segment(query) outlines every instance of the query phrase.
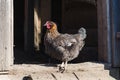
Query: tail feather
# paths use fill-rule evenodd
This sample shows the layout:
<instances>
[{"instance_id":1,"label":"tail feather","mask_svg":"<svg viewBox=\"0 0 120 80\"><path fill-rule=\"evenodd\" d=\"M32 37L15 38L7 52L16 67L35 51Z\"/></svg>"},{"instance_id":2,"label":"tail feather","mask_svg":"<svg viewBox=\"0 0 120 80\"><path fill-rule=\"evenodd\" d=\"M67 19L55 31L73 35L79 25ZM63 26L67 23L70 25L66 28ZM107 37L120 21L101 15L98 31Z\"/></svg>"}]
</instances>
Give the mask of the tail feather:
<instances>
[{"instance_id":1,"label":"tail feather","mask_svg":"<svg viewBox=\"0 0 120 80\"><path fill-rule=\"evenodd\" d=\"M82 27L82 28L79 29L78 32L83 40L87 37L86 30L86 29Z\"/></svg>"}]
</instances>

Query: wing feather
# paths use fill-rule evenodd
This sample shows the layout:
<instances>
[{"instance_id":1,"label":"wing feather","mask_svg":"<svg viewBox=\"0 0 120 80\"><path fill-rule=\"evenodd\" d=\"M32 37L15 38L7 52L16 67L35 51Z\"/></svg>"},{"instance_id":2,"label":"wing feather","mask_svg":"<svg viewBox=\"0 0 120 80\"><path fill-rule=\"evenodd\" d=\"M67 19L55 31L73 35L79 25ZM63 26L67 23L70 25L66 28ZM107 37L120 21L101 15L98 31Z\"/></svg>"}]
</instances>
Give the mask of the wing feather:
<instances>
[{"instance_id":1,"label":"wing feather","mask_svg":"<svg viewBox=\"0 0 120 80\"><path fill-rule=\"evenodd\" d=\"M73 36L66 34L58 36L55 40L54 39L53 45L57 48L62 51L67 50L74 44L77 42L75 38L73 38Z\"/></svg>"}]
</instances>

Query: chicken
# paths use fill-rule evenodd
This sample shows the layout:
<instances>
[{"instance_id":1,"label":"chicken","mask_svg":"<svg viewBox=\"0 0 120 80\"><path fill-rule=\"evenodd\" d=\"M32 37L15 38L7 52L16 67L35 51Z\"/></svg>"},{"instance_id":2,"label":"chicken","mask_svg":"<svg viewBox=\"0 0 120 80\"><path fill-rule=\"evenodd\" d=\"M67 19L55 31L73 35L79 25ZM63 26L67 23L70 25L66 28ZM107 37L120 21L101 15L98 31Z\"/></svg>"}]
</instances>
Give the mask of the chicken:
<instances>
[{"instance_id":1,"label":"chicken","mask_svg":"<svg viewBox=\"0 0 120 80\"><path fill-rule=\"evenodd\" d=\"M81 28L79 29L77 34L65 34L59 33L57 29L57 25L53 22L51 21L47 21L44 26L46 26L47 30L44 38L45 52L50 56L53 58L54 58L58 60L62 61L62 63L60 67L59 66L59 71L62 72L64 72L66 69L68 61L70 61L74 59L79 55L79 50L80 52L85 44L85 43L84 39L86 38L86 30L83 28Z\"/></svg>"}]
</instances>

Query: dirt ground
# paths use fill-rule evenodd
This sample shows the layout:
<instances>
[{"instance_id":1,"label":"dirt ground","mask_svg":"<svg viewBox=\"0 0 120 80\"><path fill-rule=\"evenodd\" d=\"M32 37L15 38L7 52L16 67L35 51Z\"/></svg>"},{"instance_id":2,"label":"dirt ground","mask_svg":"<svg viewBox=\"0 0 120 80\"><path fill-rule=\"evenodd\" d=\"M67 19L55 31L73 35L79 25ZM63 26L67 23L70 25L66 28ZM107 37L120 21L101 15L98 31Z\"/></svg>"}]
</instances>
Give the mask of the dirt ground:
<instances>
[{"instance_id":1,"label":"dirt ground","mask_svg":"<svg viewBox=\"0 0 120 80\"><path fill-rule=\"evenodd\" d=\"M120 80L110 74L109 65L106 66L106 64L98 63L88 62L84 62L86 63L69 64L68 63L67 71L63 73L58 72L58 68L57 65L53 64L55 65L50 64L52 65L44 64L24 64L16 65L12 66L9 72L7 73L9 74L0 75L0 80ZM114 74L116 74L115 72ZM119 74L118 72L117 74Z\"/></svg>"}]
</instances>

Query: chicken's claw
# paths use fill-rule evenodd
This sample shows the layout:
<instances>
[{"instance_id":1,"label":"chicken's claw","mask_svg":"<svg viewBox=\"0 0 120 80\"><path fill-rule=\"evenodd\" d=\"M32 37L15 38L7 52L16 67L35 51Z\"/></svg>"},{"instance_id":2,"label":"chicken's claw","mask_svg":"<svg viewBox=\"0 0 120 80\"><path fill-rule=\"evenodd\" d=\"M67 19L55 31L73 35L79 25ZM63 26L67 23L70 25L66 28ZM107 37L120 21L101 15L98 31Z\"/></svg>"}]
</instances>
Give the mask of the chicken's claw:
<instances>
[{"instance_id":1,"label":"chicken's claw","mask_svg":"<svg viewBox=\"0 0 120 80\"><path fill-rule=\"evenodd\" d=\"M63 67L59 66L59 72L63 73L65 71L65 67Z\"/></svg>"}]
</instances>

